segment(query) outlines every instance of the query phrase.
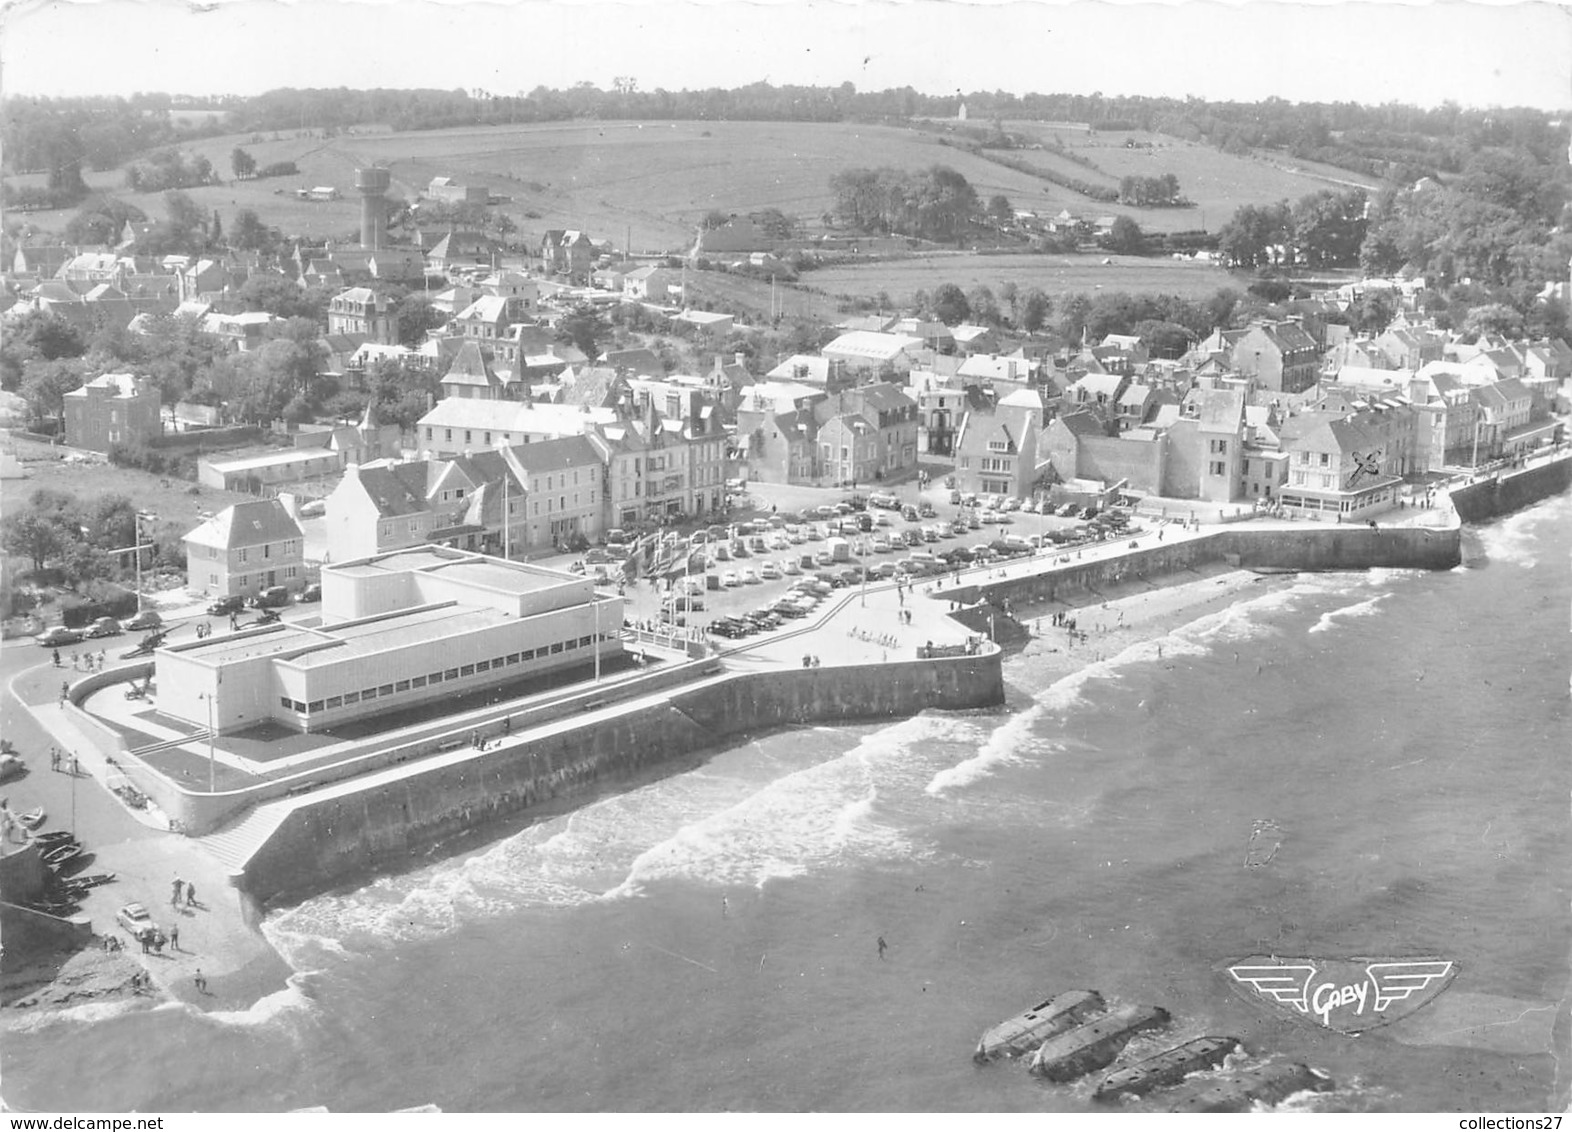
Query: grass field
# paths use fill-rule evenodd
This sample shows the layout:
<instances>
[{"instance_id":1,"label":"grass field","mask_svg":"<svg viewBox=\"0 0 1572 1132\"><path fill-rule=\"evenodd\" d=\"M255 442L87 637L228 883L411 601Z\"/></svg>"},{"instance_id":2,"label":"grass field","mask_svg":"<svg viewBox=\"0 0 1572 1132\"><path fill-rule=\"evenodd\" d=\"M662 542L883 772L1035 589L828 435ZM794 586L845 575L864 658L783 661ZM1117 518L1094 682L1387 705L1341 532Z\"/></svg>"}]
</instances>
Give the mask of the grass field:
<instances>
[{"instance_id":1,"label":"grass field","mask_svg":"<svg viewBox=\"0 0 1572 1132\"><path fill-rule=\"evenodd\" d=\"M685 122L570 122L396 133L368 128L331 138L312 130L212 138L193 144L227 179L232 148L241 144L261 165L288 160L299 164L300 176L189 189L194 201L231 222L236 211L247 207L290 235L343 237L358 231L359 206L352 190L355 167L382 162L392 170L395 194L412 200L435 175L482 183L511 202L502 207L532 244L546 228L577 227L636 251L681 251L691 246L696 224L709 209L743 213L773 206L815 224L831 203L828 181L835 172L853 166L917 169L936 163L949 164L965 175L983 199L1003 192L1018 209L1107 213L1118 209L941 144L930 131L849 123ZM1214 149L1157 135L1129 134L1158 148L1126 150L1123 133L1093 135L1026 122L1010 122L1009 130L1046 139L1052 134L1099 165L1102 175L1042 151L1020 151L1012 156L1048 164L1090 181L1114 184L1124 174L1173 172L1198 209L1129 211L1143 227L1159 231L1222 225L1240 203L1294 199L1327 185L1323 171L1296 172L1265 160L1230 157ZM124 193L122 171L88 173L89 184L135 204L156 218L164 212L161 195ZM346 194L342 201L312 204L294 197L295 188L332 184ZM22 221L44 231L60 231L71 211L20 214Z\"/></svg>"},{"instance_id":2,"label":"grass field","mask_svg":"<svg viewBox=\"0 0 1572 1132\"><path fill-rule=\"evenodd\" d=\"M1238 280L1217 266L1169 259L1115 256L1105 265L1098 256L1035 255L983 255L965 253L828 268L803 275L802 283L832 295L873 297L884 290L898 303L906 302L917 289L931 290L943 283L953 283L965 289L984 283L996 292L1005 281L1014 282L1021 291L1038 286L1049 294L1096 290L1169 293L1189 297L1204 297L1228 285L1242 290L1247 281Z\"/></svg>"},{"instance_id":3,"label":"grass field","mask_svg":"<svg viewBox=\"0 0 1572 1132\"><path fill-rule=\"evenodd\" d=\"M1126 212L1144 228L1151 231L1216 230L1228 221L1241 203L1266 204L1282 200L1293 201L1320 190L1348 185L1375 188L1376 182L1351 172L1273 156L1238 157L1212 147L1156 133L1113 131L1091 135L1076 130L1054 130L1033 122L1006 122L1007 130L1047 141L1056 137L1066 150L1093 161L1103 175L1046 151L1022 151L1011 155L1098 184L1116 185L1123 176L1156 176L1171 172L1178 178L1183 194L1197 204L1191 209L1139 209L1103 204L1065 192L1082 203L1068 206L1073 212ZM1125 148L1127 137L1153 148Z\"/></svg>"},{"instance_id":4,"label":"grass field","mask_svg":"<svg viewBox=\"0 0 1572 1132\"><path fill-rule=\"evenodd\" d=\"M152 534L155 538L180 537L202 522L202 512L213 513L251 497L197 485L190 481L158 476L141 470L117 467L101 459L90 462L67 462L60 457L77 451L9 436L4 441L5 450L14 454L28 474L26 478L0 481L0 508L9 514L24 506L33 492L43 487L68 492L85 504L112 493L128 496L139 511L157 516L157 524L143 524L143 535Z\"/></svg>"}]
</instances>

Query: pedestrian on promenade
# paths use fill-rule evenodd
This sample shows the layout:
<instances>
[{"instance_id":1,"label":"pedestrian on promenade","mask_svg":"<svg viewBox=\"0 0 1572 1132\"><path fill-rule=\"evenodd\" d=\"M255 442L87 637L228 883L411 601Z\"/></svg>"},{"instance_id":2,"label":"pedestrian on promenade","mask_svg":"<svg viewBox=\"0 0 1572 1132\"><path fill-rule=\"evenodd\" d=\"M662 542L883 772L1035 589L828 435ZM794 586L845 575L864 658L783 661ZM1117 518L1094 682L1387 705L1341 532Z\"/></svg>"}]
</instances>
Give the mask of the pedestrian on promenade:
<instances>
[{"instance_id":1,"label":"pedestrian on promenade","mask_svg":"<svg viewBox=\"0 0 1572 1132\"><path fill-rule=\"evenodd\" d=\"M197 903L194 884L187 882L186 887L186 905L189 907L195 907Z\"/></svg>"},{"instance_id":2,"label":"pedestrian on promenade","mask_svg":"<svg viewBox=\"0 0 1572 1132\"><path fill-rule=\"evenodd\" d=\"M62 682L60 694L60 705L63 706L69 697L69 682Z\"/></svg>"},{"instance_id":3,"label":"pedestrian on promenade","mask_svg":"<svg viewBox=\"0 0 1572 1132\"><path fill-rule=\"evenodd\" d=\"M169 937L169 945L172 951L177 950L181 950L179 942L179 929L178 924L171 926Z\"/></svg>"},{"instance_id":4,"label":"pedestrian on promenade","mask_svg":"<svg viewBox=\"0 0 1572 1132\"><path fill-rule=\"evenodd\" d=\"M98 655L98 667L101 672L106 662L106 651L101 649Z\"/></svg>"},{"instance_id":5,"label":"pedestrian on promenade","mask_svg":"<svg viewBox=\"0 0 1572 1132\"><path fill-rule=\"evenodd\" d=\"M179 906L184 888L184 883L182 879L175 877L172 882L171 898L170 900L171 906Z\"/></svg>"},{"instance_id":6,"label":"pedestrian on promenade","mask_svg":"<svg viewBox=\"0 0 1572 1132\"><path fill-rule=\"evenodd\" d=\"M73 778L79 776L79 761L75 753L71 754L70 773Z\"/></svg>"},{"instance_id":7,"label":"pedestrian on promenade","mask_svg":"<svg viewBox=\"0 0 1572 1132\"><path fill-rule=\"evenodd\" d=\"M204 994L208 994L207 985L207 980L198 967L195 972L193 979L194 984L198 992Z\"/></svg>"},{"instance_id":8,"label":"pedestrian on promenade","mask_svg":"<svg viewBox=\"0 0 1572 1132\"><path fill-rule=\"evenodd\" d=\"M58 772L60 765L60 753L56 747L51 746L50 753L52 771Z\"/></svg>"},{"instance_id":9,"label":"pedestrian on promenade","mask_svg":"<svg viewBox=\"0 0 1572 1132\"><path fill-rule=\"evenodd\" d=\"M886 940L880 935L877 940L877 949L880 960L884 960L887 947Z\"/></svg>"},{"instance_id":10,"label":"pedestrian on promenade","mask_svg":"<svg viewBox=\"0 0 1572 1132\"><path fill-rule=\"evenodd\" d=\"M52 654L54 667L61 667L61 656L58 648L54 649Z\"/></svg>"}]
</instances>

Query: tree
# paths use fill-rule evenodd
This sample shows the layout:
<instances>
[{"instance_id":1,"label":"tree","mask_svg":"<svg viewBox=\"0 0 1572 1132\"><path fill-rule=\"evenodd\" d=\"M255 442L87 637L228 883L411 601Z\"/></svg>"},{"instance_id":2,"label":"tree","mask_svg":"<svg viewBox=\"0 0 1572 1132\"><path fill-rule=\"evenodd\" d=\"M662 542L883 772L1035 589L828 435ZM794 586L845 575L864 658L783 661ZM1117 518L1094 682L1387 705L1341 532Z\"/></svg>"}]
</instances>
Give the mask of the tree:
<instances>
[{"instance_id":1,"label":"tree","mask_svg":"<svg viewBox=\"0 0 1572 1132\"><path fill-rule=\"evenodd\" d=\"M1106 243L1109 249L1122 254L1138 255L1144 248L1144 235L1138 224L1128 216L1118 215L1111 226Z\"/></svg>"},{"instance_id":2,"label":"tree","mask_svg":"<svg viewBox=\"0 0 1572 1132\"><path fill-rule=\"evenodd\" d=\"M235 293L247 310L262 311L284 318L303 317L319 323L325 322L325 309L312 292L304 291L295 283L280 275L252 275Z\"/></svg>"},{"instance_id":3,"label":"tree","mask_svg":"<svg viewBox=\"0 0 1572 1132\"><path fill-rule=\"evenodd\" d=\"M1188 350L1192 337L1191 332L1184 326L1176 323L1153 319L1137 321L1131 329L1141 340L1153 357L1167 359L1178 359Z\"/></svg>"},{"instance_id":4,"label":"tree","mask_svg":"<svg viewBox=\"0 0 1572 1132\"><path fill-rule=\"evenodd\" d=\"M1034 334L1042 329L1051 313L1052 307L1049 298L1041 289L1034 287L1027 291L1022 302L1019 323L1022 329Z\"/></svg>"},{"instance_id":5,"label":"tree","mask_svg":"<svg viewBox=\"0 0 1572 1132\"><path fill-rule=\"evenodd\" d=\"M556 329L556 339L560 342L570 343L592 359L598 356L597 342L610 334L610 327L597 308L589 304L579 304L560 319Z\"/></svg>"},{"instance_id":6,"label":"tree","mask_svg":"<svg viewBox=\"0 0 1572 1132\"><path fill-rule=\"evenodd\" d=\"M1014 210L1008 198L1003 194L994 194L988 201L988 213L995 220L1001 223L1010 222L1014 217Z\"/></svg>"},{"instance_id":7,"label":"tree","mask_svg":"<svg viewBox=\"0 0 1572 1132\"><path fill-rule=\"evenodd\" d=\"M200 245L204 242L206 213L185 193L178 190L164 193L164 200L170 232L178 240Z\"/></svg>"},{"instance_id":8,"label":"tree","mask_svg":"<svg viewBox=\"0 0 1572 1132\"><path fill-rule=\"evenodd\" d=\"M57 519L33 509L29 509L8 515L0 523L0 543L7 552L30 560L35 572L43 570L49 559L59 554L66 544L67 538Z\"/></svg>"},{"instance_id":9,"label":"tree","mask_svg":"<svg viewBox=\"0 0 1572 1132\"><path fill-rule=\"evenodd\" d=\"M970 319L989 326L997 326L1001 320L1001 315L997 301L991 289L985 285L979 283L967 296Z\"/></svg>"},{"instance_id":10,"label":"tree","mask_svg":"<svg viewBox=\"0 0 1572 1132\"><path fill-rule=\"evenodd\" d=\"M86 363L78 359L60 359L53 361L35 360L25 365L19 392L37 419L55 419L64 428L64 395L82 386L86 378Z\"/></svg>"},{"instance_id":11,"label":"tree","mask_svg":"<svg viewBox=\"0 0 1572 1132\"><path fill-rule=\"evenodd\" d=\"M84 524L89 530L88 538L93 546L105 550L133 546L136 542L136 509L130 498L122 494L109 494L93 500L88 506Z\"/></svg>"},{"instance_id":12,"label":"tree","mask_svg":"<svg viewBox=\"0 0 1572 1132\"><path fill-rule=\"evenodd\" d=\"M410 347L416 347L425 341L426 331L440 327L446 323L447 317L433 307L428 297L423 292L412 292L404 297L395 308L395 324L398 343Z\"/></svg>"},{"instance_id":13,"label":"tree","mask_svg":"<svg viewBox=\"0 0 1572 1132\"><path fill-rule=\"evenodd\" d=\"M1462 322L1460 329L1463 334L1476 339L1483 334L1509 338L1519 338L1523 333L1524 321L1520 313L1507 304L1496 302L1472 308Z\"/></svg>"},{"instance_id":14,"label":"tree","mask_svg":"<svg viewBox=\"0 0 1572 1132\"><path fill-rule=\"evenodd\" d=\"M970 315L970 304L965 294L958 285L945 283L935 288L931 300L931 312L938 321L951 326L966 322Z\"/></svg>"},{"instance_id":15,"label":"tree","mask_svg":"<svg viewBox=\"0 0 1572 1132\"><path fill-rule=\"evenodd\" d=\"M236 214L230 241L232 246L241 250L253 250L266 251L271 249L275 242L274 234L260 219L254 210L244 209Z\"/></svg>"},{"instance_id":16,"label":"tree","mask_svg":"<svg viewBox=\"0 0 1572 1132\"><path fill-rule=\"evenodd\" d=\"M236 179L248 179L255 174L257 166L254 157L242 148L236 147L231 154L231 168Z\"/></svg>"}]
</instances>

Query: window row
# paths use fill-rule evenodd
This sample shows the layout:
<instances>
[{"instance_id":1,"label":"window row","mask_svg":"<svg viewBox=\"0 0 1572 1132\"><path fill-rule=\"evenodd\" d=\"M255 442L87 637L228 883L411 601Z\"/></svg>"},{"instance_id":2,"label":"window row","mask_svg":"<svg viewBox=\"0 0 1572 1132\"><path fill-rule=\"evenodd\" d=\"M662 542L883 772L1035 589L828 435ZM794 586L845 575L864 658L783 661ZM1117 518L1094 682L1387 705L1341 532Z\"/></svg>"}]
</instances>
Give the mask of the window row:
<instances>
[{"instance_id":1,"label":"window row","mask_svg":"<svg viewBox=\"0 0 1572 1132\"><path fill-rule=\"evenodd\" d=\"M298 713L309 713L334 709L451 681L469 678L475 675L591 646L594 640L593 634L579 638L483 660L470 664L417 676L307 703L280 696L280 706ZM601 633L602 640L612 639L613 633Z\"/></svg>"}]
</instances>

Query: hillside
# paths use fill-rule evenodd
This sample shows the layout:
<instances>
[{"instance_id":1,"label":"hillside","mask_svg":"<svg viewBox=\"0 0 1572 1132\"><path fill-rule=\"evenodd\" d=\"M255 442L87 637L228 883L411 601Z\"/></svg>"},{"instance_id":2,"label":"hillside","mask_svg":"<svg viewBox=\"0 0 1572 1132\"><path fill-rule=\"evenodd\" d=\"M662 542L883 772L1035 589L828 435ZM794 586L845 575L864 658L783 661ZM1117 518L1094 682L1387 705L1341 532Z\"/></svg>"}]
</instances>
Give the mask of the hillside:
<instances>
[{"instance_id":1,"label":"hillside","mask_svg":"<svg viewBox=\"0 0 1572 1132\"><path fill-rule=\"evenodd\" d=\"M1094 184L1116 188L1124 176L1153 177L1173 172L1183 192L1197 207L1185 209L1143 209L1097 202L1062 189L1053 190L1080 203L1068 205L1071 211L1130 214L1143 229L1153 231L1216 230L1230 219L1238 205L1292 201L1324 189L1354 186L1376 189L1377 181L1346 170L1321 167L1276 153L1243 157L1226 154L1213 147L1161 134L1132 131L1090 132L1025 121L1004 122L1007 132L1040 139L1045 146L1057 141L1067 153L1092 162L1093 169L1048 150L1004 151L1004 155ZM1127 138L1138 145L1126 148Z\"/></svg>"},{"instance_id":2,"label":"hillside","mask_svg":"<svg viewBox=\"0 0 1572 1132\"><path fill-rule=\"evenodd\" d=\"M343 237L358 230L358 206L351 191L356 166L384 162L393 172L395 193L411 199L436 175L481 183L511 200L503 209L532 243L544 229L576 227L638 251L686 250L697 223L711 208L733 213L776 207L814 224L831 203L828 181L834 172L853 166L917 169L936 163L949 164L965 175L983 199L1003 192L1017 208L1051 212L1113 210L1071 192L956 148L941 146L931 132L902 127L790 122L574 122L395 133L364 127L326 139L317 131L210 138L191 145L228 178L232 148L241 144L261 163L296 161L300 176L189 189L192 199L229 222L238 209L249 208L290 235ZM1238 204L1296 198L1326 185L1325 181L1154 134L1157 150L1125 150L1124 135L1063 132L1064 144L1089 156L1105 173L1103 177L1042 151L1013 153L1112 183L1127 173L1173 171L1199 209L1131 210L1145 229L1170 230L1221 225ZM88 181L158 217L163 211L159 194L132 194L122 190L123 172L89 174ZM343 201L319 204L297 200L294 188L334 184L347 194ZM60 230L70 212L28 213L28 222L42 230ZM1042 129L1038 124L1011 122L1008 128L1024 133Z\"/></svg>"}]
</instances>

